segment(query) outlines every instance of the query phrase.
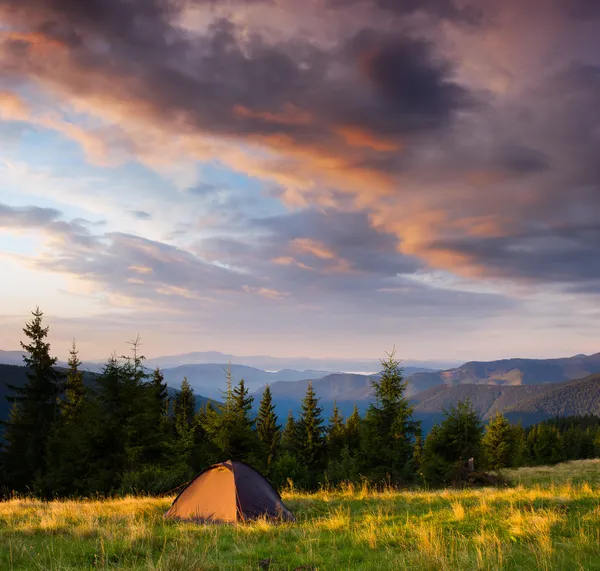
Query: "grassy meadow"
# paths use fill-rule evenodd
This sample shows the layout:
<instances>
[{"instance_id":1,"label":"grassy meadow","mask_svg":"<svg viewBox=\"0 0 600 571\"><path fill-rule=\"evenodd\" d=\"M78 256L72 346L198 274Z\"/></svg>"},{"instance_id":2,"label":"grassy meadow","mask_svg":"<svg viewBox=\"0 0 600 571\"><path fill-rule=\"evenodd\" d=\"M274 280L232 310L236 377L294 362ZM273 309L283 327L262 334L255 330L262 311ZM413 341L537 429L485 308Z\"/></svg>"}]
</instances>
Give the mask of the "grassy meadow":
<instances>
[{"instance_id":1,"label":"grassy meadow","mask_svg":"<svg viewBox=\"0 0 600 571\"><path fill-rule=\"evenodd\" d=\"M450 570L487 569L600 570L600 460L572 462L550 468L527 468L506 472L513 485L501 489L491 488L460 490L374 492L359 488L306 494L290 490L283 494L284 502L295 512L299 523L274 525L263 521L237 526L216 526L164 521L162 516L174 498L126 498L102 501L59 501L46 503L29 499L0 502L0 570L65 570L108 569L189 571L221 569L328 569L401 569Z\"/></svg>"}]
</instances>

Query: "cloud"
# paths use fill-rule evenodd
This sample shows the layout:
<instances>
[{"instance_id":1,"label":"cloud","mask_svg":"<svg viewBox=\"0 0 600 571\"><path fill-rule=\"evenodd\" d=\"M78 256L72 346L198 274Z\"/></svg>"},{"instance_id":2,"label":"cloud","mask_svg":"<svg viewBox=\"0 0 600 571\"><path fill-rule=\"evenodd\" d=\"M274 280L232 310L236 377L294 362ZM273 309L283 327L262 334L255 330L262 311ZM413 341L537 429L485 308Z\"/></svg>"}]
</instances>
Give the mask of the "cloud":
<instances>
[{"instance_id":1,"label":"cloud","mask_svg":"<svg viewBox=\"0 0 600 571\"><path fill-rule=\"evenodd\" d=\"M443 19L468 23L476 23L481 18L481 14L473 5L460 7L457 3L452 0L329 0L330 7L341 9L356 5L363 4L371 8L375 7L396 15L409 15L415 13L428 13Z\"/></svg>"},{"instance_id":2,"label":"cloud","mask_svg":"<svg viewBox=\"0 0 600 571\"><path fill-rule=\"evenodd\" d=\"M380 235L370 227L366 215L306 212L252 222L268 232L248 243L229 238L204 240L191 251L131 234L112 232L92 235L84 224L64 221L60 212L53 209L31 208L16 209L2 205L0 211L0 228L9 220L11 229L36 229L50 238L49 248L27 261L32 267L73 277L83 284L88 294L104 296L116 307L175 312L206 312L209 305L238 307L238 303L273 304L286 304L288 310L311 304L325 304L355 313L387 311L388 307L396 307L407 313L436 311L451 314L460 305L466 312L478 307L478 314L496 311L511 302L499 296L443 291L405 279L400 273L413 272L416 266L396 251L394 237ZM294 264L280 263L285 252L293 252ZM299 237L310 233L311 228L318 228L318 240ZM301 261L306 259L313 261L312 272ZM350 223L355 232L348 230Z\"/></svg>"},{"instance_id":3,"label":"cloud","mask_svg":"<svg viewBox=\"0 0 600 571\"><path fill-rule=\"evenodd\" d=\"M439 249L466 260L473 267L478 267L492 277L511 278L521 278L531 283L539 282L570 285L577 283L584 288L600 294L600 262L596 253L600 248L600 224L586 226L564 226L511 236L481 237L430 244L431 249Z\"/></svg>"},{"instance_id":4,"label":"cloud","mask_svg":"<svg viewBox=\"0 0 600 571\"><path fill-rule=\"evenodd\" d=\"M132 210L134 211L130 211L130 212L136 219L145 221L146 220L151 220L152 218L151 214L147 212L139 210Z\"/></svg>"},{"instance_id":5,"label":"cloud","mask_svg":"<svg viewBox=\"0 0 600 571\"><path fill-rule=\"evenodd\" d=\"M449 79L450 66L433 55L433 47L422 39L365 29L328 50L297 38L273 44L254 34L244 41L240 29L224 18L213 22L204 35L187 36L173 24L175 5L151 2L139 7L115 0L104 4L102 10L93 4L71 8L65 3L50 4L29 0L18 10L8 13L15 24L35 29L36 41L49 41L50 58L32 49L33 41L29 36L4 42L4 72L27 77L87 104L89 110L112 109L113 117L153 123L168 131L187 137L200 133L218 137L234 137L288 156L294 162L311 162L315 171L324 166L341 177L346 170L378 181L375 169L365 167L365 157L356 154L357 140L362 139L375 152L384 147L393 151L405 143L403 135L446 126L453 114L471 102L465 90ZM135 153L138 143L121 141L121 147ZM105 141L105 134L99 130L94 135ZM57 41L61 48L51 48Z\"/></svg>"},{"instance_id":6,"label":"cloud","mask_svg":"<svg viewBox=\"0 0 600 571\"><path fill-rule=\"evenodd\" d=\"M440 269L493 284L500 280L536 285L543 291L597 292L598 272L591 258L598 247L596 220L600 202L598 155L600 151L600 64L594 39L595 12L579 3L549 2L516 3L389 0L325 0L308 8L289 2L270 3L263 22L256 23L261 3L189 2L97 0L91 2L24 0L18 4L0 0L0 10L8 25L0 45L0 73L11 84L46 90L65 103L68 112L49 117L36 111L30 101L5 90L6 120L25 117L80 143L90 159L105 165L136 159L166 173L169 166L214 160L246 177L224 183L209 179L183 185L186 203L202 206L163 239L122 231L93 236L82 223L65 222L56 213L14 212L22 224L46 215L40 226L55 236L70 229L76 239L99 247L83 256L62 252L45 260L46 267L86 277L108 291L185 308L216 296L225 304L238 296L287 307L295 303L382 309L389 304L404 311L483 312L512 307L506 297L430 288L408 279L418 273ZM290 211L280 215L258 214L252 202L276 198ZM312 31L304 12L317 6L323 10L311 17L323 22ZM263 196L250 196L248 179L264 187ZM280 32L269 27L272 12L286 25ZM178 249L168 242L177 237L188 245ZM544 25L531 27L532 17L539 15ZM75 127L67 115L85 118ZM191 21L194 9L203 17ZM151 268L146 274L130 268Z\"/></svg>"}]
</instances>

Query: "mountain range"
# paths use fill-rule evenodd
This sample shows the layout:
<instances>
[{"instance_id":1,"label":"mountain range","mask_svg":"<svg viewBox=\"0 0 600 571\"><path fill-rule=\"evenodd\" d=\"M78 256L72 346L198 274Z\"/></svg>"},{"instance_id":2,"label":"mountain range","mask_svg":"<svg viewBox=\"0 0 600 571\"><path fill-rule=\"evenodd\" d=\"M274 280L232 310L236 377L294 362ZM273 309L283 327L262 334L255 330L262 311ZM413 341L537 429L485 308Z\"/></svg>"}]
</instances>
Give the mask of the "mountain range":
<instances>
[{"instance_id":1,"label":"mountain range","mask_svg":"<svg viewBox=\"0 0 600 571\"><path fill-rule=\"evenodd\" d=\"M538 397L553 389L561 388L563 384L574 379L583 378L600 372L600 353L592 355L578 355L566 358L541 360L535 359L510 359L487 362L468 362L456 368L432 372L410 372L405 369L405 377L407 381L407 394L415 408L417 417L429 426L442 418L442 410L465 398L469 397L480 414L485 417L498 410L510 410L516 414L520 411L510 408L522 401ZM326 414L330 414L335 400L343 414L350 414L355 403L361 412L367 408L371 398L371 381L378 375L330 374L321 379L312 381L314 390ZM278 415L286 415L290 409L296 413L300 401L305 394L309 379L300 381L272 383L271 390ZM532 404L527 417L535 417L534 410ZM256 401L260 399L262 389L254 393Z\"/></svg>"},{"instance_id":2,"label":"mountain range","mask_svg":"<svg viewBox=\"0 0 600 571\"><path fill-rule=\"evenodd\" d=\"M214 351L207 352L195 352L171 356L164 356L148 359L145 364L150 367L170 368L185 365L200 364L229 363L251 367L271 372L289 369L301 371L352 372L377 372L381 367L380 361L376 359L350 359L328 358L290 357L274 357L265 355L243 356L222 353ZM438 370L452 367L460 364L459 362L437 361L439 360L423 361L406 359L403 364L408 367L429 370Z\"/></svg>"},{"instance_id":3,"label":"mountain range","mask_svg":"<svg viewBox=\"0 0 600 571\"><path fill-rule=\"evenodd\" d=\"M468 362L454 368L437 370L415 367L405 367L404 372L407 383L407 395L411 400L417 419L422 420L425 429L442 418L442 411L468 397L484 420L499 409L512 419L528 423L559 414L580 414L600 412L600 353L554 359L508 359L486 362ZM363 413L368 406L372 396L371 383L380 373L369 375L353 373L330 372L323 369L282 369L275 372L237 363L228 364L223 361L215 363L193 363L164 368L163 373L172 393L179 387L183 378L187 377L201 404L208 399L220 399L226 382L226 371L229 366L234 384L243 378L254 397L256 407L266 384L270 384L277 413L283 421L289 410L297 413L310 380L326 416L330 414L335 400L344 415L350 414L355 403ZM7 414L4 381L21 376L24 380L24 367L0 367L0 420ZM21 351L0 351L0 363L22 365ZM86 366L90 380L102 366L95 364L95 371ZM150 368L154 366L153 360L148 360L145 365ZM185 356L175 356L173 363ZM230 357L216 353L217 357ZM213 353L197 354L205 356Z\"/></svg>"}]
</instances>

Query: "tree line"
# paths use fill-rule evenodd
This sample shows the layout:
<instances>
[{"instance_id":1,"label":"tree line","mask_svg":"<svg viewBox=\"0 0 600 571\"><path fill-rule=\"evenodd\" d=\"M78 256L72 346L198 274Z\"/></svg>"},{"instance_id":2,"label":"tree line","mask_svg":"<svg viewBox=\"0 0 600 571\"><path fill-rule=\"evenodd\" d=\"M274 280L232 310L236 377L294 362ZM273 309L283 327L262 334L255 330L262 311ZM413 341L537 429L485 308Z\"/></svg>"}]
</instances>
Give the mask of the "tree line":
<instances>
[{"instance_id":1,"label":"tree line","mask_svg":"<svg viewBox=\"0 0 600 571\"><path fill-rule=\"evenodd\" d=\"M10 386L11 413L4 425L4 442L0 444L0 488L6 495L15 492L51 497L147 493L155 494L172 492L210 464L229 459L244 460L261 471L279 488L289 482L306 489L349 482L367 481L373 485L458 485L474 470L496 470L523 465L545 464L600 455L600 419L593 417L557 419L525 428L512 424L499 413L485 425L468 400L445 411L444 420L423 437L420 424L413 417L400 364L391 353L382 363L382 377L372 381L373 400L363 417L356 408L345 420L336 405L327 420L310 382L297 419L290 412L285 420L277 418L270 388L266 385L255 416L254 401L242 379L234 385L230 373L221 403L209 403L197 410L195 396L186 378L172 398L159 368L148 372L139 351L139 338L132 343L131 355L110 358L91 386L85 384L76 346L71 349L66 373L58 370L48 342L48 327L43 325L43 313L37 308L23 330L27 339L22 345L28 370L24 386Z\"/></svg>"}]
</instances>

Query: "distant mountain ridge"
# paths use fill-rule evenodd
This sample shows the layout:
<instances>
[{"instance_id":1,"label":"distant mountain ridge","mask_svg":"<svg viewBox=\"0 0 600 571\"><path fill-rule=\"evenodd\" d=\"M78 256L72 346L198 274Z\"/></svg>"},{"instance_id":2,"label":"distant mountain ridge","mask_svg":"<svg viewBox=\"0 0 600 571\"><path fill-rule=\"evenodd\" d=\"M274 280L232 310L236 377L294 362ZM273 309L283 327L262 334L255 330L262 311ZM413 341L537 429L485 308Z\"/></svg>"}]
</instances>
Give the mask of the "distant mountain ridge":
<instances>
[{"instance_id":1,"label":"distant mountain ridge","mask_svg":"<svg viewBox=\"0 0 600 571\"><path fill-rule=\"evenodd\" d=\"M557 416L589 415L600 415L600 374L594 374L581 379L550 386L548 390L506 408L505 412L508 418L520 420L526 423L536 422Z\"/></svg>"},{"instance_id":2,"label":"distant mountain ridge","mask_svg":"<svg viewBox=\"0 0 600 571\"><path fill-rule=\"evenodd\" d=\"M479 385L505 387L510 386L551 384L584 377L591 374L600 373L600 353L591 356L579 355L572 357L546 360L526 359L512 359L487 362L469 362L457 368L439 371L421 371L408 367L404 367L404 375L407 381L407 396L413 396L436 387L467 385ZM275 398L295 399L300 400L305 393L309 380L312 380L317 396L326 400L355 400L360 401L369 399L371 392L370 380L373 376L342 373L328 375L320 379L306 379L290 383L275 383L270 386Z\"/></svg>"},{"instance_id":3,"label":"distant mountain ridge","mask_svg":"<svg viewBox=\"0 0 600 571\"><path fill-rule=\"evenodd\" d=\"M536 398L562 386L574 379L586 377L591 374L600 373L600 354L594 354L547 360L525 359L509 359L490 362L469 362L454 369L432 372L412 372L408 367L404 370L407 383L407 395L415 407L415 416L424 423L425 429L442 418L442 409L447 408L468 397L482 417L487 418L497 410L507 410L523 400ZM321 379L312 380L315 393L321 400L325 415L330 415L334 399L344 414L349 414L355 404L364 412L371 400L371 379L378 375L331 374ZM271 389L278 414L285 415L290 410L297 411L310 379L300 381L272 384ZM254 395L258 402L263 391L259 390Z\"/></svg>"},{"instance_id":4,"label":"distant mountain ridge","mask_svg":"<svg viewBox=\"0 0 600 571\"><path fill-rule=\"evenodd\" d=\"M226 381L227 369L231 371L232 381L235 385L242 377L251 392L268 383L280 382L285 383L307 378L321 378L329 373L325 371L307 371L283 370L276 372L271 372L256 368L237 364L217 363L185 365L163 369L163 375L168 384L175 387L179 386L185 376L194 390L212 398L220 398L226 387Z\"/></svg>"},{"instance_id":5,"label":"distant mountain ridge","mask_svg":"<svg viewBox=\"0 0 600 571\"><path fill-rule=\"evenodd\" d=\"M524 385L562 382L600 372L600 352L592 355L576 355L571 357L552 359L530 359L516 358L485 362L472 361L464 364L457 368L413 375L411 381L414 388L419 391L434 386L443 384L451 386L461 384L514 385Z\"/></svg>"},{"instance_id":6,"label":"distant mountain ridge","mask_svg":"<svg viewBox=\"0 0 600 571\"><path fill-rule=\"evenodd\" d=\"M443 418L443 411L468 398L483 419L487 420L497 411L501 411L513 422L521 422L525 425L557 416L592 414L600 415L600 372L577 379L555 383L512 385L461 384L453 385L439 385L411 396L410 401L414 408L415 419L421 421L425 433ZM353 374L332 374L312 382L326 417L330 416L334 399L338 402L343 415L348 416L356 403L363 414L371 399L371 380L378 377ZM301 405L298 396L309 382L305 381L278 381L271 385L277 414L282 421L290 409L296 413ZM5 383L21 385L25 382L27 368L15 365L0 365L0 420L7 418L10 404L4 399L8 392ZM92 373L85 373L85 384L92 384L96 376ZM206 403L209 398L196 394L198 407ZM254 391L256 411L262 391ZM174 396L177 385L169 385L169 396Z\"/></svg>"},{"instance_id":7,"label":"distant mountain ridge","mask_svg":"<svg viewBox=\"0 0 600 571\"><path fill-rule=\"evenodd\" d=\"M274 357L266 355L242 356L222 353L213 351L195 352L178 355L157 357L146 360L146 365L150 367L171 368L184 365L221 363L229 363L257 368L268 372L279 371L287 369L298 370L313 370L329 372L354 372L359 371L374 372L380 370L381 364L378 359L313 358L307 357ZM459 364L446 361L423 361L408 359L404 362L405 365L422 369L437 370L447 368Z\"/></svg>"}]
</instances>

